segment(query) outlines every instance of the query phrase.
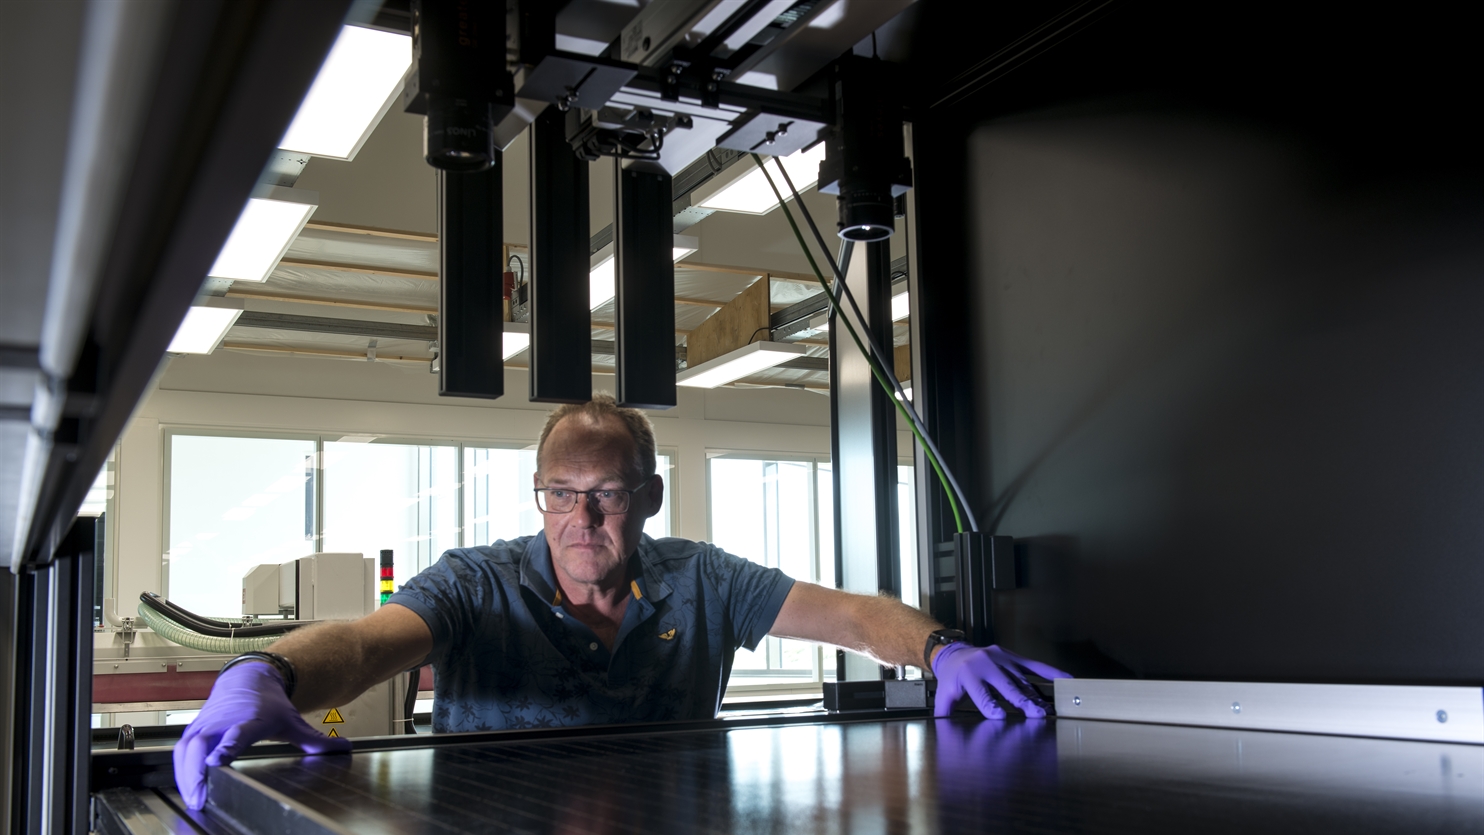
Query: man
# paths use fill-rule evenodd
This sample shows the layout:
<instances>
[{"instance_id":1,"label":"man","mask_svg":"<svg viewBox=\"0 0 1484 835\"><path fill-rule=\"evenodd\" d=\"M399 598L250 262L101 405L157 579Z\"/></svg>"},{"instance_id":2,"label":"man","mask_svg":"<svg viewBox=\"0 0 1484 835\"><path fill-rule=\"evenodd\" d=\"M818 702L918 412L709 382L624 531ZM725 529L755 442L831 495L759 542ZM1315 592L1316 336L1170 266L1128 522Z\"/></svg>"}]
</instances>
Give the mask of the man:
<instances>
[{"instance_id":1,"label":"man","mask_svg":"<svg viewBox=\"0 0 1484 835\"><path fill-rule=\"evenodd\" d=\"M543 534L484 547L452 550L396 593L378 611L357 621L328 623L293 632L264 652L235 659L223 669L204 708L174 750L177 786L192 809L205 804L204 767L226 764L258 739L284 739L311 753L349 750L349 741L327 737L306 724L299 713L348 703L371 686L428 661L437 669L434 722L436 732L715 717L737 647L754 648L765 635L831 644L865 654L886 665L931 665L939 680L936 712L943 716L966 694L987 717L1002 718L1008 705L1030 717L1046 716L1046 704L1023 678L1027 672L1055 679L1066 674L996 647L972 648L915 609L888 598L849 594L793 579L705 544L643 536L643 523L660 509L665 484L656 471L654 434L645 415L602 395L585 404L561 406L550 415L538 444L535 490L545 521Z\"/></svg>"}]
</instances>

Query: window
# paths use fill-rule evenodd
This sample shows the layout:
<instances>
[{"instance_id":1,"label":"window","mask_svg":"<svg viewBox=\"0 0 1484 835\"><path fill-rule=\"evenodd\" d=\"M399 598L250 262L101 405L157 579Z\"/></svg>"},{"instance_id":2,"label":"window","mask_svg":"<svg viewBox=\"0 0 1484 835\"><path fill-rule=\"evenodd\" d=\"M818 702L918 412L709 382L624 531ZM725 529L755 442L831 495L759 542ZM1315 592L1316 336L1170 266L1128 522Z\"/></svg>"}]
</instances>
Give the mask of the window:
<instances>
[{"instance_id":1,"label":"window","mask_svg":"<svg viewBox=\"0 0 1484 835\"><path fill-rule=\"evenodd\" d=\"M810 458L752 457L742 454L720 454L708 460L710 484L710 520L712 541L727 551L783 571L793 578L835 586L832 463ZM835 672L834 652L808 643L769 637L756 651L739 650L735 657L731 687L771 689L834 679ZM914 466L899 464L897 490L902 599L914 607L919 605Z\"/></svg>"},{"instance_id":2,"label":"window","mask_svg":"<svg viewBox=\"0 0 1484 835\"><path fill-rule=\"evenodd\" d=\"M711 537L714 543L731 553L783 571L793 578L833 585L833 547L828 465L811 459L756 458L731 454L714 456L708 462ZM740 650L735 655L731 685L735 687L811 684L834 675L833 657L826 659L821 647L806 642L767 637L756 651Z\"/></svg>"},{"instance_id":3,"label":"window","mask_svg":"<svg viewBox=\"0 0 1484 835\"><path fill-rule=\"evenodd\" d=\"M464 494L466 528L470 545L479 545L538 533L542 528L542 517L534 502L533 479L536 468L536 452L534 448L524 449L478 448L469 447L464 450L465 489Z\"/></svg>"},{"instance_id":4,"label":"window","mask_svg":"<svg viewBox=\"0 0 1484 835\"><path fill-rule=\"evenodd\" d=\"M235 437L171 431L167 436L167 548L163 576L166 596L187 609L210 616L233 617L241 615L241 577L259 564L283 563L315 552L356 552L375 558L383 548L394 551L395 581L399 587L450 549L539 533L543 523L532 494L535 448L419 442L363 437ZM657 472L667 479L663 508L645 523L645 533L657 538L671 535L674 451L657 453Z\"/></svg>"},{"instance_id":5,"label":"window","mask_svg":"<svg viewBox=\"0 0 1484 835\"><path fill-rule=\"evenodd\" d=\"M240 578L256 564L279 563L313 552L313 491L309 486L317 443L311 439L229 437L173 434L166 445L169 492L165 562L165 593L172 601L191 611L210 616L238 616L241 611Z\"/></svg>"},{"instance_id":6,"label":"window","mask_svg":"<svg viewBox=\"0 0 1484 835\"><path fill-rule=\"evenodd\" d=\"M457 447L453 445L420 445L379 441L366 442L327 441L323 444L324 518L321 552L358 552L376 558L383 549L393 550L395 583L399 586L433 563L449 548L459 547Z\"/></svg>"},{"instance_id":7,"label":"window","mask_svg":"<svg viewBox=\"0 0 1484 835\"><path fill-rule=\"evenodd\" d=\"M920 562L917 557L918 551L916 520L915 468L911 465L899 465L897 490L899 534L899 553L901 557L901 586L903 602L910 606L917 607L921 605L919 579Z\"/></svg>"}]
</instances>

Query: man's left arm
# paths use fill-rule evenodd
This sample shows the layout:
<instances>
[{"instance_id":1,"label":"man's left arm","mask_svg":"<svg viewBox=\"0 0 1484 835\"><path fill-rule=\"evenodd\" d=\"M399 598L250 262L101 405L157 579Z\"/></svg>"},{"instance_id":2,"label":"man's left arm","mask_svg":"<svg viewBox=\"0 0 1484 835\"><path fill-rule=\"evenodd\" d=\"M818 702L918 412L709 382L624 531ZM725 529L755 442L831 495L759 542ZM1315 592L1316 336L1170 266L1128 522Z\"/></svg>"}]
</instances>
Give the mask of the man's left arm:
<instances>
[{"instance_id":1,"label":"man's left arm","mask_svg":"<svg viewBox=\"0 0 1484 835\"><path fill-rule=\"evenodd\" d=\"M805 582L794 582L768 635L829 644L862 654L886 666L921 666L930 633L943 627L925 614L890 598L848 593ZM935 715L947 715L960 697L969 696L986 718L1004 717L1004 703L1019 709L1029 717L1045 717L1047 704L1025 678L1028 673L1048 678L1071 677L1064 672L995 646L980 648L961 642L935 648L932 655L932 668L939 681Z\"/></svg>"}]
</instances>

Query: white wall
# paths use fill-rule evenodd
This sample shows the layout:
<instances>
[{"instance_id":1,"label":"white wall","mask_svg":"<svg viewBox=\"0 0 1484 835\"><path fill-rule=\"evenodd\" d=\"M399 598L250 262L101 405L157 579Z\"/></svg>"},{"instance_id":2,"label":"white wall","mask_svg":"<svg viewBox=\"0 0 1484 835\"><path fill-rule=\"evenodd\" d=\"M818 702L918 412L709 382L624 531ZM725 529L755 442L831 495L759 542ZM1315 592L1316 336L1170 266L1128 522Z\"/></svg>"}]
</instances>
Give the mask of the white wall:
<instances>
[{"instance_id":1,"label":"white wall","mask_svg":"<svg viewBox=\"0 0 1484 835\"><path fill-rule=\"evenodd\" d=\"M125 431L119 451L115 513L117 521L116 562L105 581L108 596L131 602L143 591L161 591L164 495L162 432L171 429L244 430L254 432L375 434L434 440L535 443L551 405L527 401L527 374L519 369L506 370L506 396L494 402L437 396L437 379L425 365L276 356L220 350L212 356L172 358ZM784 389L725 389L702 391L681 388L678 407L650 413L658 444L678 451L676 484L671 484L677 535L698 540L707 538L706 465L707 451L752 451L829 456L829 398L818 393ZM613 376L594 375L594 391L613 390ZM911 436L899 439L907 450Z\"/></svg>"}]
</instances>

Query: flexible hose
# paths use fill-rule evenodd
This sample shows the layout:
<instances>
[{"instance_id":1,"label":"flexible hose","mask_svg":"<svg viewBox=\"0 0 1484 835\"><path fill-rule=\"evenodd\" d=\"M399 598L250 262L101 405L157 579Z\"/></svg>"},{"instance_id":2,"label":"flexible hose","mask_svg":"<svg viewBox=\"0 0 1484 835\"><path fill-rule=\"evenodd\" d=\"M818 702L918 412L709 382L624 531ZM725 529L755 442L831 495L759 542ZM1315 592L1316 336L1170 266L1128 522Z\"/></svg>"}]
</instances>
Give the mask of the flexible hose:
<instances>
[{"instance_id":1,"label":"flexible hose","mask_svg":"<svg viewBox=\"0 0 1484 835\"><path fill-rule=\"evenodd\" d=\"M138 608L139 618L158 635L181 646L206 652L237 655L246 652L264 649L279 639L282 635L270 635L251 637L225 637L201 634L178 624L151 606L141 602Z\"/></svg>"}]
</instances>

